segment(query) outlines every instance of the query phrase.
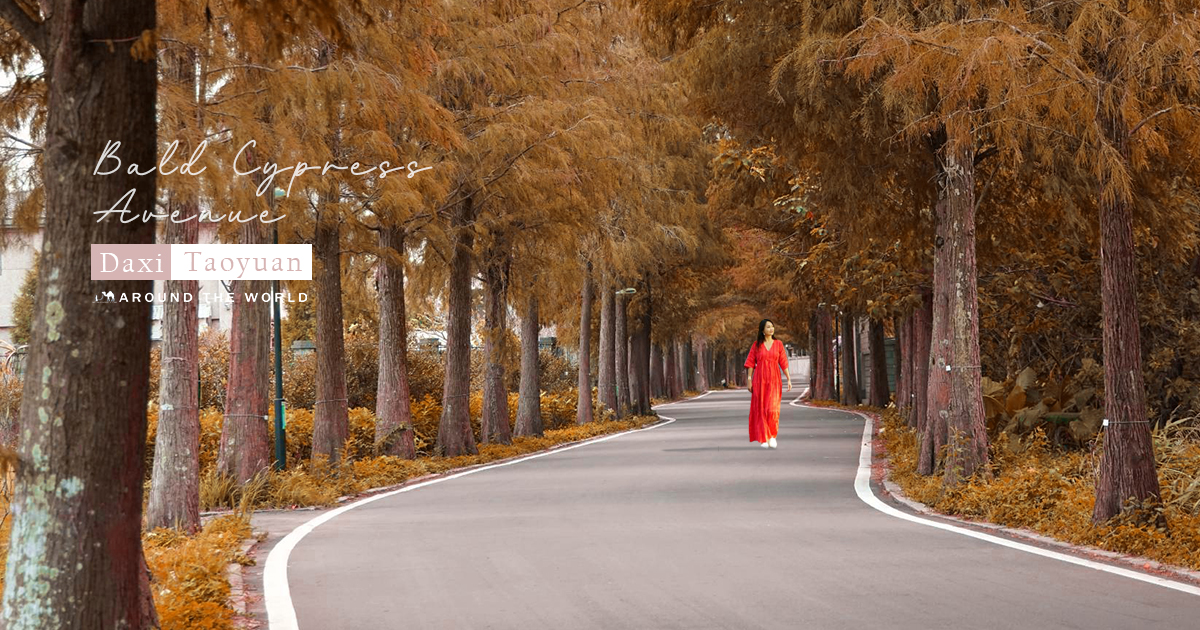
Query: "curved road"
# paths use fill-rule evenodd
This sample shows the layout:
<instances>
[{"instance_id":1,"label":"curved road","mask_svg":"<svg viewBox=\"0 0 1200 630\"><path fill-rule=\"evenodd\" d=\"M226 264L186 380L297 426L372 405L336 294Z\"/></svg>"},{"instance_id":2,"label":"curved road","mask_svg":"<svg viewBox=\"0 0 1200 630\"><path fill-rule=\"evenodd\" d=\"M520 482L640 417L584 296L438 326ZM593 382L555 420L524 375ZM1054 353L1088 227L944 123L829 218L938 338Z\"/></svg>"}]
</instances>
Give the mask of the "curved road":
<instances>
[{"instance_id":1,"label":"curved road","mask_svg":"<svg viewBox=\"0 0 1200 630\"><path fill-rule=\"evenodd\" d=\"M286 574L301 630L425 628L601 629L796 628L1009 628L1018 629L1195 628L1200 615L1200 597L911 523L874 510L856 496L854 485L863 430L863 421L847 413L783 405L779 449L765 450L746 442L747 392L734 389L658 408L675 423L394 495L345 512L314 529L292 550Z\"/></svg>"}]
</instances>

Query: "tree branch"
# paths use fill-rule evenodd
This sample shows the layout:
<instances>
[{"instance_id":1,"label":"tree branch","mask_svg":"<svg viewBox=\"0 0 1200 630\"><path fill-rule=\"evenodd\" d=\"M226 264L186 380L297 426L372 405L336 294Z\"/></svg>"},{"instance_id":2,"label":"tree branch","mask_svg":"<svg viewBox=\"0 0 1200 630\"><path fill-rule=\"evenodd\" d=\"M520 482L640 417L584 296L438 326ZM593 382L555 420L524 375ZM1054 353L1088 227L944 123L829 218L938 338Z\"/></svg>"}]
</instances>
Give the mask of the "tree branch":
<instances>
[{"instance_id":1,"label":"tree branch","mask_svg":"<svg viewBox=\"0 0 1200 630\"><path fill-rule=\"evenodd\" d=\"M7 132L5 131L3 135L9 139L24 145L37 152L41 152L45 149L40 145L38 145Z\"/></svg>"},{"instance_id":2,"label":"tree branch","mask_svg":"<svg viewBox=\"0 0 1200 630\"><path fill-rule=\"evenodd\" d=\"M15 0L0 0L0 18L8 23L32 46L40 53L44 55L46 51L45 36L45 28L42 22L34 21Z\"/></svg>"},{"instance_id":3,"label":"tree branch","mask_svg":"<svg viewBox=\"0 0 1200 630\"><path fill-rule=\"evenodd\" d=\"M1128 134L1129 137L1134 136L1140 128L1160 116L1171 112L1180 107L1193 113L1197 113L1200 109L1193 106L1191 106L1180 104L1180 105L1169 107L1158 111L1148 116L1139 122L1132 128Z\"/></svg>"}]
</instances>

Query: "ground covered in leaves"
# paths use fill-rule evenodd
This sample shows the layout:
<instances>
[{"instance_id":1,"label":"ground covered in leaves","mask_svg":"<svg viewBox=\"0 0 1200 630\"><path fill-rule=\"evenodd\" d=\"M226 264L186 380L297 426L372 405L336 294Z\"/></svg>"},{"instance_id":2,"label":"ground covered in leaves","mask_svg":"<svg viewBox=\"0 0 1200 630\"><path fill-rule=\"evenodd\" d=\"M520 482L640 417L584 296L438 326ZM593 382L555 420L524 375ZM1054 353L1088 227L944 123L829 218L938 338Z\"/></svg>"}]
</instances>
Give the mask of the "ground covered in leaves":
<instances>
[{"instance_id":1,"label":"ground covered in leaves","mask_svg":"<svg viewBox=\"0 0 1200 630\"><path fill-rule=\"evenodd\" d=\"M144 533L143 546L152 577L151 587L162 630L224 630L233 628L234 612L229 606L230 586L226 570L230 563L247 564L251 562L241 554L242 545L251 535L249 518L243 515L229 515L210 520L198 534L190 537L176 530L162 529Z\"/></svg>"},{"instance_id":2,"label":"ground covered in leaves","mask_svg":"<svg viewBox=\"0 0 1200 630\"><path fill-rule=\"evenodd\" d=\"M1000 439L991 441L992 480L975 479L954 489L944 488L941 475L925 476L917 474L917 435L892 408L884 411L881 436L890 462L890 476L908 497L946 514L1030 530L1074 544L1088 545L1120 553L1136 555L1200 571L1200 431L1186 422L1176 422L1153 433L1163 501L1160 508L1166 528L1118 519L1102 526L1091 523L1095 494L1094 482L1102 450L1101 437L1083 449L1053 449L1041 430L1016 440Z\"/></svg>"},{"instance_id":3,"label":"ground covered in leaves","mask_svg":"<svg viewBox=\"0 0 1200 630\"><path fill-rule=\"evenodd\" d=\"M410 460L390 456L347 458L334 465L320 459L305 461L284 471L273 471L240 488L229 478L216 474L211 468L201 479L201 508L207 510L238 507L279 508L333 505L342 497L358 494L373 489L402 483L414 478L497 461L543 450L562 444L643 427L657 420L654 416L642 416L619 420L599 420L583 425L572 425L545 431L544 437L518 437L509 445L491 444L479 445L477 455L453 457L420 457Z\"/></svg>"}]
</instances>

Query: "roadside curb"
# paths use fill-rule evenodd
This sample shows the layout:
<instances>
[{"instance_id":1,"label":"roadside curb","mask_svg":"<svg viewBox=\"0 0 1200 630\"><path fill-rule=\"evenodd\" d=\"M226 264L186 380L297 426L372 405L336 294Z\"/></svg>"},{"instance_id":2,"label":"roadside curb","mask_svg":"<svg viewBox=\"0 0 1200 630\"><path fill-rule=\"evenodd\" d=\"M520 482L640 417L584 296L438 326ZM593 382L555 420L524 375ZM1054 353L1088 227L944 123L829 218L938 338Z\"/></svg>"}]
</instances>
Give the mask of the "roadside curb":
<instances>
[{"instance_id":1,"label":"roadside curb","mask_svg":"<svg viewBox=\"0 0 1200 630\"><path fill-rule=\"evenodd\" d=\"M986 521L970 520L942 513L924 504L907 497L899 486L888 478L891 468L888 456L879 440L882 423L879 413L872 411L815 405L800 402L795 405L815 409L840 411L871 418L874 429L872 435L872 477L882 490L882 494L872 486L872 491L878 499L884 501L891 498L913 512L931 520L947 522L966 529L983 532L1012 541L1049 549L1130 570L1174 579L1187 584L1200 585L1200 572L1183 567L1167 564L1148 558L1115 552L1091 546L1069 543L1031 530L1001 525Z\"/></svg>"},{"instance_id":2,"label":"roadside curb","mask_svg":"<svg viewBox=\"0 0 1200 630\"><path fill-rule=\"evenodd\" d=\"M226 567L226 576L230 587L227 601L230 608L234 611L233 626L243 630L256 630L262 626L248 614L249 600L252 596L252 590L247 587L244 571L246 566L236 561L229 563ZM246 541L240 550L239 555L245 558L250 558L253 550L260 542L258 538L252 534L252 538Z\"/></svg>"},{"instance_id":3,"label":"roadside curb","mask_svg":"<svg viewBox=\"0 0 1200 630\"><path fill-rule=\"evenodd\" d=\"M580 440L559 443L547 448L505 458L456 468L412 478L396 484L368 489L356 494L342 496L337 499L335 504L326 506L307 506L292 508L270 508L253 510L250 514L291 513L307 511L319 511L332 508L381 493L388 492L442 477L458 474L482 467L498 465L535 454L548 453L568 447L582 444L622 433L650 428L668 421L659 419L643 426L616 432L602 434ZM201 519L206 519L233 514L233 510L206 511L200 514Z\"/></svg>"},{"instance_id":4,"label":"roadside curb","mask_svg":"<svg viewBox=\"0 0 1200 630\"><path fill-rule=\"evenodd\" d=\"M660 419L643 426L616 432L603 434L576 441L559 443L547 448L505 458L429 474L413 478L397 484L369 489L357 494L338 497L336 505L342 505L378 494L399 489L438 478L457 474L488 466L502 464L527 457L534 454L550 453L568 447L587 443L605 437L653 427L667 422ZM298 510L269 510L279 512L298 511ZM318 507L317 509L327 509Z\"/></svg>"}]
</instances>

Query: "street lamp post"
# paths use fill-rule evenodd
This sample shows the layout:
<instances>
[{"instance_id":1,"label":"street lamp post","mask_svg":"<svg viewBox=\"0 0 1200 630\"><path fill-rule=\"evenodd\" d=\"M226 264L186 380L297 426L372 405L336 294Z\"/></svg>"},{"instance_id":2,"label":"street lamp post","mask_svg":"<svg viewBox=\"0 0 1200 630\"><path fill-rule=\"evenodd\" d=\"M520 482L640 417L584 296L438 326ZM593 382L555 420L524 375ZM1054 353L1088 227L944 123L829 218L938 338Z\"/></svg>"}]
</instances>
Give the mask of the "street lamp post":
<instances>
[{"instance_id":1,"label":"street lamp post","mask_svg":"<svg viewBox=\"0 0 1200 630\"><path fill-rule=\"evenodd\" d=\"M272 281L274 298L273 302L274 344L275 397L274 404L275 464L276 470L283 471L286 466L286 441L283 400L282 362L281 357L281 306L279 298L280 288L278 278ZM275 205L275 200L285 194L282 189L276 188L271 200L272 210ZM274 244L279 244L278 226L274 226L273 237Z\"/></svg>"}]
</instances>

